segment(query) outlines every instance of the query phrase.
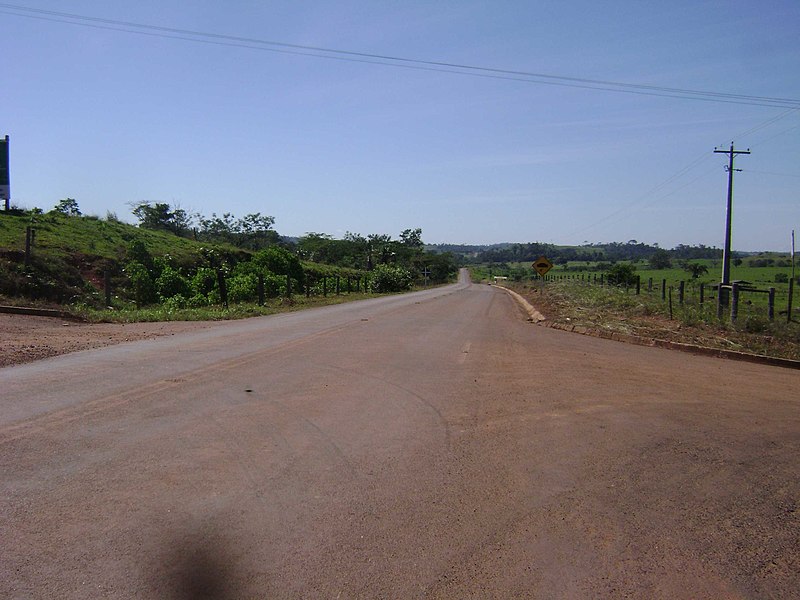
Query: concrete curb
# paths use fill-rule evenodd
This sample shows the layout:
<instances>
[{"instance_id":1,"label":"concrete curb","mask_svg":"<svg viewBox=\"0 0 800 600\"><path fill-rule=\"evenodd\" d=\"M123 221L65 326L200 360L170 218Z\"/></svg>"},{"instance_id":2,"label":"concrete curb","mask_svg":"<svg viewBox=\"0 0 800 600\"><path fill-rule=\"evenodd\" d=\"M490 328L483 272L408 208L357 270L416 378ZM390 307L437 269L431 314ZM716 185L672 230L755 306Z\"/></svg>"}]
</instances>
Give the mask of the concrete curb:
<instances>
[{"instance_id":1,"label":"concrete curb","mask_svg":"<svg viewBox=\"0 0 800 600\"><path fill-rule=\"evenodd\" d=\"M526 299L516 292L508 288L496 284L493 286L503 290L513 297L528 315L528 320L537 324L545 321L545 317L534 308Z\"/></svg>"},{"instance_id":2,"label":"concrete curb","mask_svg":"<svg viewBox=\"0 0 800 600\"><path fill-rule=\"evenodd\" d=\"M16 314L49 317L81 321L82 319L67 312L53 309L35 308L0 305L0 313Z\"/></svg>"},{"instance_id":3,"label":"concrete curb","mask_svg":"<svg viewBox=\"0 0 800 600\"><path fill-rule=\"evenodd\" d=\"M509 293L530 316L529 320L539 325L559 330L642 346L663 348L698 355L714 357L795 369L800 369L800 361L759 355L729 350L717 349L658 339L589 328L577 325L556 323L547 321L524 297L510 289L495 285L497 287Z\"/></svg>"}]
</instances>

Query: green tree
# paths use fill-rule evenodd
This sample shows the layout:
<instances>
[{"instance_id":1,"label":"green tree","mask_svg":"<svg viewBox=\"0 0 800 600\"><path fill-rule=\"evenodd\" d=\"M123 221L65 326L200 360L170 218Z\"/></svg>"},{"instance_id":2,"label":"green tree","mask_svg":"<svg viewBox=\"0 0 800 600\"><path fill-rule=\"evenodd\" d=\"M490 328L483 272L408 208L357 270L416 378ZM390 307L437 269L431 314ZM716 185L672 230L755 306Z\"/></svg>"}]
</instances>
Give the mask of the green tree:
<instances>
[{"instance_id":1,"label":"green tree","mask_svg":"<svg viewBox=\"0 0 800 600\"><path fill-rule=\"evenodd\" d=\"M685 270L690 273L693 279L697 279L702 275L708 273L708 269L706 266L699 263L687 263L684 267Z\"/></svg>"},{"instance_id":2,"label":"green tree","mask_svg":"<svg viewBox=\"0 0 800 600\"><path fill-rule=\"evenodd\" d=\"M82 214L79 208L78 204L76 200L72 198L66 198L59 201L56 205L53 210L67 216L79 216Z\"/></svg>"},{"instance_id":3,"label":"green tree","mask_svg":"<svg viewBox=\"0 0 800 600\"><path fill-rule=\"evenodd\" d=\"M672 262L671 257L668 251L663 249L658 249L649 257L649 263L652 269L667 269L672 267Z\"/></svg>"},{"instance_id":4,"label":"green tree","mask_svg":"<svg viewBox=\"0 0 800 600\"><path fill-rule=\"evenodd\" d=\"M384 293L405 291L410 289L414 279L411 273L402 267L380 264L374 268L370 277L370 287L373 292L380 293Z\"/></svg>"},{"instance_id":5,"label":"green tree","mask_svg":"<svg viewBox=\"0 0 800 600\"><path fill-rule=\"evenodd\" d=\"M154 269L154 260L151 254L147 249L144 243L138 239L134 239L129 244L127 250L127 258L129 262L135 262L145 267L148 272L152 273Z\"/></svg>"},{"instance_id":6,"label":"green tree","mask_svg":"<svg viewBox=\"0 0 800 600\"><path fill-rule=\"evenodd\" d=\"M183 235L190 229L191 223L191 217L187 214L185 210L178 208L173 209L168 203L156 203L144 201L133 204L132 213L139 221L139 226L148 229L169 231L178 235Z\"/></svg>"},{"instance_id":7,"label":"green tree","mask_svg":"<svg viewBox=\"0 0 800 600\"><path fill-rule=\"evenodd\" d=\"M633 265L626 263L619 263L612 266L607 272L607 280L610 285L615 285L619 286L632 285L636 283L635 267Z\"/></svg>"},{"instance_id":8,"label":"green tree","mask_svg":"<svg viewBox=\"0 0 800 600\"><path fill-rule=\"evenodd\" d=\"M175 269L169 265L164 265L155 281L155 290L161 300L180 295L184 298L190 297L191 293L191 288L189 280L183 276Z\"/></svg>"},{"instance_id":9,"label":"green tree","mask_svg":"<svg viewBox=\"0 0 800 600\"><path fill-rule=\"evenodd\" d=\"M277 275L289 276L299 282L303 280L304 272L301 264L297 256L284 248L278 247L270 247L256 253L251 262L259 267Z\"/></svg>"},{"instance_id":10,"label":"green tree","mask_svg":"<svg viewBox=\"0 0 800 600\"><path fill-rule=\"evenodd\" d=\"M141 307L153 303L156 299L155 287L153 279L146 267L140 263L135 261L130 261L124 269L130 282L137 307Z\"/></svg>"}]
</instances>

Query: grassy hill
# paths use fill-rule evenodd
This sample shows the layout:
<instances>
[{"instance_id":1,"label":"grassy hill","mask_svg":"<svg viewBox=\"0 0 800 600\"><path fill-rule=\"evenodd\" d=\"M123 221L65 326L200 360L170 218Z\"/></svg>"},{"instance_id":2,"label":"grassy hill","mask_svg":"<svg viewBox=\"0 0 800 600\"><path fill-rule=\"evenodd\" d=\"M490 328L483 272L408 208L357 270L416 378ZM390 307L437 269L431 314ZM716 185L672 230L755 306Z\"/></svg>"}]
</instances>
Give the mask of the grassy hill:
<instances>
[{"instance_id":1,"label":"grassy hill","mask_svg":"<svg viewBox=\"0 0 800 600\"><path fill-rule=\"evenodd\" d=\"M97 292L103 288L104 272L109 271L115 289L124 290L126 283L124 268L133 242L140 241L151 255L162 259L175 268L189 273L203 266L209 266L210 256L216 261L234 264L248 258L251 253L226 244L208 244L177 236L169 232L144 229L115 220L102 220L96 217L68 216L55 212L40 214L20 211L0 212L0 294L8 299L21 298L60 303L88 302L97 298ZM25 265L26 227L31 227L34 231L28 266Z\"/></svg>"}]
</instances>

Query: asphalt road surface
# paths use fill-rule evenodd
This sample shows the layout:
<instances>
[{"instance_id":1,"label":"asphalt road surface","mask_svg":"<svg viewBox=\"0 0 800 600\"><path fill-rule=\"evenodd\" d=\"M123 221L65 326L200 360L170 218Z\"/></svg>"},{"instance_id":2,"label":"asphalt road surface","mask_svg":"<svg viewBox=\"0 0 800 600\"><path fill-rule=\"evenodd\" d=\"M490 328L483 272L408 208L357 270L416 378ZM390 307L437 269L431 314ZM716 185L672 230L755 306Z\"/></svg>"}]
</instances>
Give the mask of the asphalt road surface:
<instances>
[{"instance_id":1,"label":"asphalt road surface","mask_svg":"<svg viewBox=\"0 0 800 600\"><path fill-rule=\"evenodd\" d=\"M622 344L530 325L504 291L463 282L445 288L239 322L205 331L83 352L0 370L0 598L798 598L800 584L800 374L795 371Z\"/></svg>"}]
</instances>

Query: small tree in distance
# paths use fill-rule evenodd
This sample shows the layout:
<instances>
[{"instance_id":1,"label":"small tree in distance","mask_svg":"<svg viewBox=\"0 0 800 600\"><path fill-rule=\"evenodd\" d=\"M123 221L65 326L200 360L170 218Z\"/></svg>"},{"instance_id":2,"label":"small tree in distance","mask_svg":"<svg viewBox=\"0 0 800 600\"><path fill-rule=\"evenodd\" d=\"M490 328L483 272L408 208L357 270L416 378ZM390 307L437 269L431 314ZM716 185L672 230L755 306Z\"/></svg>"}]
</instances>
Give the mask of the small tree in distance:
<instances>
[{"instance_id":1,"label":"small tree in distance","mask_svg":"<svg viewBox=\"0 0 800 600\"><path fill-rule=\"evenodd\" d=\"M75 199L71 198L66 198L59 201L56 205L53 210L67 216L81 216L81 212L79 208L78 203Z\"/></svg>"},{"instance_id":2,"label":"small tree in distance","mask_svg":"<svg viewBox=\"0 0 800 600\"><path fill-rule=\"evenodd\" d=\"M615 285L619 286L635 284L636 280L635 268L633 265L625 263L618 263L607 270L607 280L610 285Z\"/></svg>"},{"instance_id":3,"label":"small tree in distance","mask_svg":"<svg viewBox=\"0 0 800 600\"><path fill-rule=\"evenodd\" d=\"M708 268L704 265L697 263L687 263L684 267L685 270L690 273L693 279L697 279L702 275L708 273Z\"/></svg>"},{"instance_id":4,"label":"small tree in distance","mask_svg":"<svg viewBox=\"0 0 800 600\"><path fill-rule=\"evenodd\" d=\"M668 251L663 249L658 249L650 256L649 261L651 268L656 269L667 269L672 267L671 257Z\"/></svg>"}]
</instances>

